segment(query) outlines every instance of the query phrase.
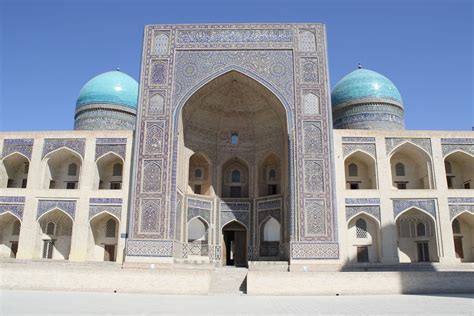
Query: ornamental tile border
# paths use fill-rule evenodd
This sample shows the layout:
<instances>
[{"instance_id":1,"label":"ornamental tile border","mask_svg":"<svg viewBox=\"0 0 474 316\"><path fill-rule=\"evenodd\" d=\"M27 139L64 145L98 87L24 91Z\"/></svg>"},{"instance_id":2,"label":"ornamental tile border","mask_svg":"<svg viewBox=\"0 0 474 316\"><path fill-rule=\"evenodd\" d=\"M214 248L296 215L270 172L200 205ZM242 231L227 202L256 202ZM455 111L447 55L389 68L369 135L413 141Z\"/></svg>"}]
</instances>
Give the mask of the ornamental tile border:
<instances>
[{"instance_id":1,"label":"ornamental tile border","mask_svg":"<svg viewBox=\"0 0 474 316\"><path fill-rule=\"evenodd\" d=\"M345 209L346 215L346 222L351 218L361 213L366 213L371 215L375 217L379 222L380 223L381 221L380 206L371 205L367 206L350 206L346 205Z\"/></svg>"},{"instance_id":2,"label":"ornamental tile border","mask_svg":"<svg viewBox=\"0 0 474 316\"><path fill-rule=\"evenodd\" d=\"M464 212L467 212L473 215L474 215L474 205L449 205L450 217L451 221L452 220L460 214Z\"/></svg>"},{"instance_id":3,"label":"ornamental tile border","mask_svg":"<svg viewBox=\"0 0 474 316\"><path fill-rule=\"evenodd\" d=\"M436 207L437 209L437 203L436 199L393 199L393 213L395 218L402 212L410 208L415 207L425 211L432 215L436 220L437 214Z\"/></svg>"},{"instance_id":4,"label":"ornamental tile border","mask_svg":"<svg viewBox=\"0 0 474 316\"><path fill-rule=\"evenodd\" d=\"M462 151L473 156L474 156L474 144L466 144L461 143L457 144L442 144L442 147L443 157L445 157L452 153L456 151Z\"/></svg>"},{"instance_id":5,"label":"ornamental tile border","mask_svg":"<svg viewBox=\"0 0 474 316\"><path fill-rule=\"evenodd\" d=\"M188 224L190 220L197 217L201 217L206 221L208 225L211 225L211 210L192 207L191 208L188 204L187 215L187 222Z\"/></svg>"},{"instance_id":6,"label":"ornamental tile border","mask_svg":"<svg viewBox=\"0 0 474 316\"><path fill-rule=\"evenodd\" d=\"M291 260L306 259L339 259L339 247L338 243L326 243L304 242L291 242Z\"/></svg>"},{"instance_id":7,"label":"ornamental tile border","mask_svg":"<svg viewBox=\"0 0 474 316\"><path fill-rule=\"evenodd\" d=\"M2 153L2 158L4 158L9 155L15 152L21 153L25 156L30 160L31 160L32 151L34 143L34 139L32 139L26 138L28 139L4 139L4 143Z\"/></svg>"},{"instance_id":8,"label":"ornamental tile border","mask_svg":"<svg viewBox=\"0 0 474 316\"><path fill-rule=\"evenodd\" d=\"M448 203L451 204L474 204L474 197L448 197Z\"/></svg>"},{"instance_id":9,"label":"ornamental tile border","mask_svg":"<svg viewBox=\"0 0 474 316\"><path fill-rule=\"evenodd\" d=\"M187 203L188 207L197 208L207 210L212 210L213 208L212 201L198 199L196 198L187 197Z\"/></svg>"},{"instance_id":10,"label":"ornamental tile border","mask_svg":"<svg viewBox=\"0 0 474 316\"><path fill-rule=\"evenodd\" d=\"M380 203L380 199L378 198L346 198L345 200L345 204L348 205L379 205Z\"/></svg>"},{"instance_id":11,"label":"ornamental tile border","mask_svg":"<svg viewBox=\"0 0 474 316\"><path fill-rule=\"evenodd\" d=\"M108 145L127 144L127 138L97 138L96 141L96 145Z\"/></svg>"},{"instance_id":12,"label":"ornamental tile border","mask_svg":"<svg viewBox=\"0 0 474 316\"><path fill-rule=\"evenodd\" d=\"M42 158L43 158L49 153L60 148L64 147L72 150L76 152L84 159L85 144L86 138L45 138L43 147Z\"/></svg>"},{"instance_id":13,"label":"ornamental tile border","mask_svg":"<svg viewBox=\"0 0 474 316\"><path fill-rule=\"evenodd\" d=\"M101 213L109 213L115 216L120 222L121 216L122 206L120 205L90 205L89 208L89 221L95 216Z\"/></svg>"},{"instance_id":14,"label":"ornamental tile border","mask_svg":"<svg viewBox=\"0 0 474 316\"><path fill-rule=\"evenodd\" d=\"M89 201L90 204L122 204L123 202L122 198L90 198Z\"/></svg>"},{"instance_id":15,"label":"ornamental tile border","mask_svg":"<svg viewBox=\"0 0 474 316\"><path fill-rule=\"evenodd\" d=\"M225 201L221 201L220 204L220 208L221 212L226 211L245 211L249 212L251 209L251 202L243 202Z\"/></svg>"},{"instance_id":16,"label":"ornamental tile border","mask_svg":"<svg viewBox=\"0 0 474 316\"><path fill-rule=\"evenodd\" d=\"M374 144L359 143L355 143L351 144L347 143L342 145L343 151L343 157L345 158L352 154L353 153L359 150L363 152L367 153L372 156L372 158L376 159L376 145Z\"/></svg>"},{"instance_id":17,"label":"ornamental tile border","mask_svg":"<svg viewBox=\"0 0 474 316\"><path fill-rule=\"evenodd\" d=\"M3 203L24 203L25 201L25 197L21 196L0 196L0 202Z\"/></svg>"},{"instance_id":18,"label":"ornamental tile border","mask_svg":"<svg viewBox=\"0 0 474 316\"><path fill-rule=\"evenodd\" d=\"M0 215L4 214L9 212L10 213L14 214L18 219L23 220L24 206L24 204L5 204L1 203L0 206Z\"/></svg>"},{"instance_id":19,"label":"ornamental tile border","mask_svg":"<svg viewBox=\"0 0 474 316\"><path fill-rule=\"evenodd\" d=\"M49 211L57 208L65 212L70 215L73 220L75 219L76 204L76 200L39 200L38 202L37 215L36 219L38 219L44 214Z\"/></svg>"},{"instance_id":20,"label":"ornamental tile border","mask_svg":"<svg viewBox=\"0 0 474 316\"><path fill-rule=\"evenodd\" d=\"M411 143L425 150L430 156L431 158L432 154L431 143L431 139L429 138L387 138L385 139L386 145L386 149L387 155L390 155L396 146L397 147L406 142Z\"/></svg>"},{"instance_id":21,"label":"ornamental tile border","mask_svg":"<svg viewBox=\"0 0 474 316\"><path fill-rule=\"evenodd\" d=\"M126 249L127 256L134 256L157 257L173 257L173 241L169 240L138 240L128 239Z\"/></svg>"},{"instance_id":22,"label":"ornamental tile border","mask_svg":"<svg viewBox=\"0 0 474 316\"><path fill-rule=\"evenodd\" d=\"M96 144L95 151L95 160L96 160L101 157L105 154L111 152L115 153L116 154L124 160L125 160L126 154L126 144Z\"/></svg>"},{"instance_id":23,"label":"ornamental tile border","mask_svg":"<svg viewBox=\"0 0 474 316\"><path fill-rule=\"evenodd\" d=\"M441 142L443 145L446 144L473 144L474 146L474 138L441 138Z\"/></svg>"},{"instance_id":24,"label":"ornamental tile border","mask_svg":"<svg viewBox=\"0 0 474 316\"><path fill-rule=\"evenodd\" d=\"M257 210L260 211L271 209L281 209L282 207L282 199L280 198L276 198L278 199L274 199L262 201L258 201L257 204Z\"/></svg>"},{"instance_id":25,"label":"ornamental tile border","mask_svg":"<svg viewBox=\"0 0 474 316\"><path fill-rule=\"evenodd\" d=\"M342 143L375 143L375 137L342 137Z\"/></svg>"}]
</instances>

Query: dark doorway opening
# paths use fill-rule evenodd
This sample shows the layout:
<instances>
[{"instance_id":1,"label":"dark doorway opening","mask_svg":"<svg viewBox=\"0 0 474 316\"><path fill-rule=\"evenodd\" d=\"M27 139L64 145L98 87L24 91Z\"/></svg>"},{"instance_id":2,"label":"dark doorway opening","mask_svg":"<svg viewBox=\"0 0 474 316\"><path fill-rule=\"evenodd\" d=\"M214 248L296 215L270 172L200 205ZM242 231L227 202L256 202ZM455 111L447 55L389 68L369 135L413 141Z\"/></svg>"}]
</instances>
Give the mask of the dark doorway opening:
<instances>
[{"instance_id":1,"label":"dark doorway opening","mask_svg":"<svg viewBox=\"0 0 474 316\"><path fill-rule=\"evenodd\" d=\"M231 222L224 227L222 231L223 233L223 258L225 265L230 266L243 267L247 267L247 233L246 228L242 225L236 222Z\"/></svg>"}]
</instances>

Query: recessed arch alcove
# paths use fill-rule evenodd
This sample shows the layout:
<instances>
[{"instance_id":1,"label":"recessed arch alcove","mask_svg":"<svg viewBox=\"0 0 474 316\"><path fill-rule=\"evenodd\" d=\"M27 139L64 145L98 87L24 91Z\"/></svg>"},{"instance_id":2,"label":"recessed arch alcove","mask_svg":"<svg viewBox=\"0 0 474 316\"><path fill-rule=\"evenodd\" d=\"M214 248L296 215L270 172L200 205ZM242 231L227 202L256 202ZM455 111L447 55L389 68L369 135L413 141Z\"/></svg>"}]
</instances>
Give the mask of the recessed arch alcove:
<instances>
[{"instance_id":1,"label":"recessed arch alcove","mask_svg":"<svg viewBox=\"0 0 474 316\"><path fill-rule=\"evenodd\" d=\"M204 195L219 201L240 200L252 205L251 199L269 195L280 195L286 198L289 191L289 165L288 156L289 146L287 110L276 94L259 81L239 71L231 70L212 79L198 88L176 112L177 155L176 160L176 189L183 194ZM220 227L219 216L212 216L216 222L210 223L210 227ZM258 234L258 227L248 227L250 235ZM216 237L215 244L219 244L222 239ZM282 213L285 217L288 211L284 209ZM218 208L210 210L217 213ZM289 236L285 232L282 236ZM221 205L218 202L212 205ZM252 238L249 243L254 242Z\"/></svg>"}]
</instances>

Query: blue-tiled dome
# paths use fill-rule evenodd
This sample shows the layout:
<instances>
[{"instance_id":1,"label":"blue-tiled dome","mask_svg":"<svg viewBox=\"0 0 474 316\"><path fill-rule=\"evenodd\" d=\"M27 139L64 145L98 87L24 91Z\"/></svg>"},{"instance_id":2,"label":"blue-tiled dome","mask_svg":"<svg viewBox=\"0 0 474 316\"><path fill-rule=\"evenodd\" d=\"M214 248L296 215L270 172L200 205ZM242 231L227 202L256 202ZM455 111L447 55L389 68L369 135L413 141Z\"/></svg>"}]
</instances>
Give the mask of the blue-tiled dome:
<instances>
[{"instance_id":1,"label":"blue-tiled dome","mask_svg":"<svg viewBox=\"0 0 474 316\"><path fill-rule=\"evenodd\" d=\"M331 95L332 104L333 108L344 103L364 99L387 99L395 101L402 105L402 98L396 86L386 77L376 72L365 69L357 69L344 77L337 83L332 92Z\"/></svg>"},{"instance_id":2,"label":"blue-tiled dome","mask_svg":"<svg viewBox=\"0 0 474 316\"><path fill-rule=\"evenodd\" d=\"M138 98L138 82L127 74L117 70L118 71L111 71L100 74L88 81L81 89L76 104L76 108L92 104L107 104L123 106L136 110Z\"/></svg>"}]
</instances>

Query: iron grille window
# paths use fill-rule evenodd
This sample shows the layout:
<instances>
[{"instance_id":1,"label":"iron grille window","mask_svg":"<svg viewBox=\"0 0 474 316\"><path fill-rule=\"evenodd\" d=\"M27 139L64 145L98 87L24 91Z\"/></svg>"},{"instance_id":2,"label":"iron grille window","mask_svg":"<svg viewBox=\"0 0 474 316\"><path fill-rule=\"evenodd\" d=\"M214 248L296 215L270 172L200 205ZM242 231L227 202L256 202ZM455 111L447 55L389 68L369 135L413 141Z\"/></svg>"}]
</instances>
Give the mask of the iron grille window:
<instances>
[{"instance_id":1,"label":"iron grille window","mask_svg":"<svg viewBox=\"0 0 474 316\"><path fill-rule=\"evenodd\" d=\"M361 218L356 221L356 237L359 238L367 238L367 224L365 220Z\"/></svg>"}]
</instances>

